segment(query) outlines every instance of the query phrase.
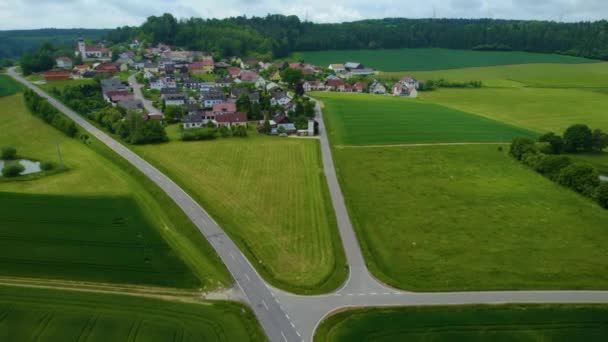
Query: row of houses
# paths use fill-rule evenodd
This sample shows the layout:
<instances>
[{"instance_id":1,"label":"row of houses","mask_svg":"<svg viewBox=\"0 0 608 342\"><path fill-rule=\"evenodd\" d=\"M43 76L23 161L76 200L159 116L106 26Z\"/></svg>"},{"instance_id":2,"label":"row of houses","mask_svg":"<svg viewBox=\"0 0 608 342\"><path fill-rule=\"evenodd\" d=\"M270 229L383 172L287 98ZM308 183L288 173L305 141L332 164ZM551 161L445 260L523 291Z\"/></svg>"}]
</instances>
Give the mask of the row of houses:
<instances>
[{"instance_id":1,"label":"row of houses","mask_svg":"<svg viewBox=\"0 0 608 342\"><path fill-rule=\"evenodd\" d=\"M319 91L354 92L359 93L367 92L374 94L385 94L389 93L386 86L377 80L373 80L368 87L367 83L359 82L352 84L347 83L344 79L329 76L325 81L316 80L312 81L304 81L303 86L304 92ZM414 77L406 76L394 84L390 89L390 94L397 96L417 97L418 93L419 83Z\"/></svg>"}]
</instances>

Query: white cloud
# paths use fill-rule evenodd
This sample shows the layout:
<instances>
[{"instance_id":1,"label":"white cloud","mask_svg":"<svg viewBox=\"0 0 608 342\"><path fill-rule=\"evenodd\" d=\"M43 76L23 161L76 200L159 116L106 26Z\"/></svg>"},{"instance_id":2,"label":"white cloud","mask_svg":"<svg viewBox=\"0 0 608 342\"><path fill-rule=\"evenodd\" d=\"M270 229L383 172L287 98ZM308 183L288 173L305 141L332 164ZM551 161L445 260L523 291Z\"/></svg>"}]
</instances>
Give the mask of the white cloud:
<instances>
[{"instance_id":1,"label":"white cloud","mask_svg":"<svg viewBox=\"0 0 608 342\"><path fill-rule=\"evenodd\" d=\"M478 18L482 17L576 21L581 20L598 20L608 17L608 1L604 0L435 0L418 1L384 0L311 0L304 2L288 2L280 0L227 0L211 2L196 0L0 0L0 29L15 29L48 27L69 28L74 27L97 28L112 28L117 26L141 24L147 16L169 12L179 18L188 17L219 18L241 15L254 16L263 16L269 13L293 15L316 22L337 22L358 20L368 18L401 17L416 18L427 18L432 16L454 18Z\"/></svg>"}]
</instances>

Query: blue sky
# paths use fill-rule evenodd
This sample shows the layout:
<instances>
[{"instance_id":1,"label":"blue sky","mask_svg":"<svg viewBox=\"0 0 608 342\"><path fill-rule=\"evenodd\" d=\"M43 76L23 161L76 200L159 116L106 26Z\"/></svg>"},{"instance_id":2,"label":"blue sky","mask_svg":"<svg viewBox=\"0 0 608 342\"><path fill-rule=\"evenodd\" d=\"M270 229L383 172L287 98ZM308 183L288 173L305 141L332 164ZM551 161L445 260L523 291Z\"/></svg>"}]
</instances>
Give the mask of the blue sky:
<instances>
[{"instance_id":1,"label":"blue sky","mask_svg":"<svg viewBox=\"0 0 608 342\"><path fill-rule=\"evenodd\" d=\"M371 18L397 17L420 18L436 17L459 18L498 18L572 21L608 19L608 0L432 0L414 1L392 0L318 0L296 1L262 0L228 0L216 1L194 0L0 0L0 29L21 29L51 27L66 28L80 27L89 28L110 28L126 25L138 25L144 21L147 16L169 12L179 18L186 17L220 18L245 14L263 16L269 13L291 14L316 22L335 22L350 21Z\"/></svg>"}]
</instances>

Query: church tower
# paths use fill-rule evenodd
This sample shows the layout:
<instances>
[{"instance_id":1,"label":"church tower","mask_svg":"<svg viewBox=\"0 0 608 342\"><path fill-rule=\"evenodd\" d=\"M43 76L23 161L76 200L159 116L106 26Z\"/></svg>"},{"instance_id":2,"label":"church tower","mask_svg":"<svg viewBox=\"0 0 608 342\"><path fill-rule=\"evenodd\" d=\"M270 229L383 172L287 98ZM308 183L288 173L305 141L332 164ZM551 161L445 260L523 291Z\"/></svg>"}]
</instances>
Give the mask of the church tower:
<instances>
[{"instance_id":1,"label":"church tower","mask_svg":"<svg viewBox=\"0 0 608 342\"><path fill-rule=\"evenodd\" d=\"M78 55L80 55L81 56L83 60L86 59L86 45L84 39L81 37L79 37L77 45L78 43L77 49Z\"/></svg>"}]
</instances>

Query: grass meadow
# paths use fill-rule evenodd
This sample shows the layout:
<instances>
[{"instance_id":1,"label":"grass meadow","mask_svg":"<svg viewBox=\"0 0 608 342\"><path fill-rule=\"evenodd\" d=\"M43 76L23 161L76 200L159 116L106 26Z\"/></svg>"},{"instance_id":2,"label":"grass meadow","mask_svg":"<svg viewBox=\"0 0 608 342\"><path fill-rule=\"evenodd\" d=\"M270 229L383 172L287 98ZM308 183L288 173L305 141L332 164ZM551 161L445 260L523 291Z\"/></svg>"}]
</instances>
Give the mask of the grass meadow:
<instances>
[{"instance_id":1,"label":"grass meadow","mask_svg":"<svg viewBox=\"0 0 608 342\"><path fill-rule=\"evenodd\" d=\"M461 82L465 81L478 80L483 82L484 86L491 87L535 87L558 88L606 88L608 84L608 63L604 62L599 63L569 64L535 64L509 65L486 67L477 67L447 70L421 71L412 70L391 72L384 72L379 75L379 79L389 82L394 82L407 74L421 80L433 80L442 79Z\"/></svg>"},{"instance_id":2,"label":"grass meadow","mask_svg":"<svg viewBox=\"0 0 608 342\"><path fill-rule=\"evenodd\" d=\"M249 130L249 138L233 138L196 142L172 141L166 144L149 146L132 146L135 151L160 169L187 190L213 217L229 234L246 254L258 271L273 285L299 293L327 292L336 288L345 280L347 272L343 250L337 231L335 218L321 164L318 141L260 136L253 130ZM173 126L168 129L170 137L176 137L177 127Z\"/></svg>"},{"instance_id":3,"label":"grass meadow","mask_svg":"<svg viewBox=\"0 0 608 342\"><path fill-rule=\"evenodd\" d=\"M34 261L57 255L54 266L39 275L51 277L51 269L56 271L55 275L71 279L92 280L106 277L108 282L126 282L147 283L172 282L171 286L193 287L191 280L184 281L164 279L155 279L141 270L153 270L154 266L146 264L141 248L122 248L124 260L113 260L115 267L109 260L108 269L97 268L98 275L81 263L95 259L100 265L103 258L113 259L98 248L82 248L78 250L72 247L80 240L86 240L89 245L111 242L119 249L122 238L134 245L138 240L150 241L152 250L160 262L174 261L163 266L170 275L173 267L182 271L184 262L199 281L195 287L210 290L230 284L230 276L213 250L185 215L165 194L131 166L98 141L92 138L90 144L85 145L77 140L68 138L27 111L21 93L0 98L0 146L13 146L17 148L19 155L29 159L58 161L56 144L59 144L67 171L33 180L14 180L0 183L0 193L30 194L32 199L48 197L63 200L76 201L80 198L95 198L105 209L95 211L90 207L80 216L66 214L67 208L59 203L42 203L36 209L40 218L45 214L50 222L38 222L26 211L7 213L13 215L10 222L0 218L3 234L12 236L24 243L37 244L42 236L52 236L54 231L67 235L56 235L46 243L44 248L38 247L28 255L17 249L3 252L3 270L13 270L11 276L33 276L32 268L37 267ZM115 218L118 214L131 218L123 228L116 229L107 218ZM96 232L103 232L98 242L96 234L91 234L87 222L107 223L106 227L97 227ZM154 230L163 237L179 257L175 259L154 235ZM53 213L60 210L69 226L53 224ZM121 203L127 206L119 213L115 206ZM132 274L119 268L128 266L134 270ZM33 265L21 268L29 259ZM142 231L142 238L132 235ZM69 250L77 254L70 259Z\"/></svg>"},{"instance_id":4,"label":"grass meadow","mask_svg":"<svg viewBox=\"0 0 608 342\"><path fill-rule=\"evenodd\" d=\"M0 75L0 97L14 94L20 91L22 87L9 76L5 75Z\"/></svg>"},{"instance_id":5,"label":"grass meadow","mask_svg":"<svg viewBox=\"0 0 608 342\"><path fill-rule=\"evenodd\" d=\"M591 63L596 61L587 59L562 55L532 53L511 51L505 52L438 49L430 48L426 49L391 49L369 50L337 50L302 52L297 52L296 57L303 58L305 62L325 67L333 63L344 63L348 61L359 62L368 67L383 71L401 71L405 70L414 71L451 69L475 67L536 63L555 63L568 64Z\"/></svg>"},{"instance_id":6,"label":"grass meadow","mask_svg":"<svg viewBox=\"0 0 608 342\"><path fill-rule=\"evenodd\" d=\"M344 311L331 316L320 325L315 336L315 341L331 342L350 341L471 341L577 341L600 342L608 339L608 306L604 305L533 305L451 306L357 309Z\"/></svg>"},{"instance_id":7,"label":"grass meadow","mask_svg":"<svg viewBox=\"0 0 608 342\"><path fill-rule=\"evenodd\" d=\"M21 288L0 286L0 340L7 341L177 341L266 341L265 337L252 312L242 304L223 302L189 303L173 302L157 299L98 293L76 292L45 289Z\"/></svg>"},{"instance_id":8,"label":"grass meadow","mask_svg":"<svg viewBox=\"0 0 608 342\"><path fill-rule=\"evenodd\" d=\"M77 80L67 80L53 81L38 85L41 89L48 92L55 88L61 92L67 86L75 86L93 84L96 82L92 79L79 79ZM122 79L122 74L120 75Z\"/></svg>"},{"instance_id":9,"label":"grass meadow","mask_svg":"<svg viewBox=\"0 0 608 342\"><path fill-rule=\"evenodd\" d=\"M526 88L492 88L470 89L441 89L437 91L423 93L420 97L422 102L437 104L463 111L476 114L512 125L539 132L551 131L561 133L570 125L583 123L592 127L608 131L608 116L603 108L608 108L608 94L600 92L576 88L569 89L537 88L524 87Z\"/></svg>"},{"instance_id":10,"label":"grass meadow","mask_svg":"<svg viewBox=\"0 0 608 342\"><path fill-rule=\"evenodd\" d=\"M465 146L386 147L370 148L347 147L334 149L334 156L347 206L369 267L376 277L395 287L417 291L535 289L606 289L608 285L608 256L605 252L608 236L605 231L608 213L592 201L554 183L513 160L507 154L508 144L502 152L494 145L469 145Z\"/></svg>"},{"instance_id":11,"label":"grass meadow","mask_svg":"<svg viewBox=\"0 0 608 342\"><path fill-rule=\"evenodd\" d=\"M398 144L431 143L473 142L507 142L518 136L536 137L536 133L496 121L439 105L426 103L413 99L362 94L313 93L314 97L323 101L325 118L327 122L331 140L334 145L383 145Z\"/></svg>"}]
</instances>

